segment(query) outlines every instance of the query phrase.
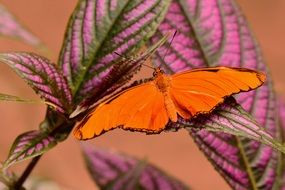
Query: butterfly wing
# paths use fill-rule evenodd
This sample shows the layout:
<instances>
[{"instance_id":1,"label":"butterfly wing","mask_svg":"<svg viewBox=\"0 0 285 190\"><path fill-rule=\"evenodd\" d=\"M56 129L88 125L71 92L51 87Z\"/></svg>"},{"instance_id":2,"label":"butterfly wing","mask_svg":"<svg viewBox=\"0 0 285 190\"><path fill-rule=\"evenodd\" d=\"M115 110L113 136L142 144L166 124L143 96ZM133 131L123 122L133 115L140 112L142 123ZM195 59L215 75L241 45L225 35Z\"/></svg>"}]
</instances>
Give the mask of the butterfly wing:
<instances>
[{"instance_id":1,"label":"butterfly wing","mask_svg":"<svg viewBox=\"0 0 285 190\"><path fill-rule=\"evenodd\" d=\"M156 133L160 132L166 125L169 119L165 108L163 95L159 92L155 86L155 85L152 81L147 83L128 89L112 99L99 105L97 108L86 117L83 120L74 130L74 136L78 139L82 140L86 140L100 135L104 132L119 127L126 129L137 131L146 131Z\"/></svg>"},{"instance_id":2,"label":"butterfly wing","mask_svg":"<svg viewBox=\"0 0 285 190\"><path fill-rule=\"evenodd\" d=\"M194 69L189 71L173 74L171 82L170 94L178 112L183 118L188 119L200 113L206 113L212 110L216 106L220 103L223 102L225 97L238 93L242 91L248 91L256 88L260 86L264 83L265 79L265 74L250 69L238 68L217 67L213 68Z\"/></svg>"}]
</instances>

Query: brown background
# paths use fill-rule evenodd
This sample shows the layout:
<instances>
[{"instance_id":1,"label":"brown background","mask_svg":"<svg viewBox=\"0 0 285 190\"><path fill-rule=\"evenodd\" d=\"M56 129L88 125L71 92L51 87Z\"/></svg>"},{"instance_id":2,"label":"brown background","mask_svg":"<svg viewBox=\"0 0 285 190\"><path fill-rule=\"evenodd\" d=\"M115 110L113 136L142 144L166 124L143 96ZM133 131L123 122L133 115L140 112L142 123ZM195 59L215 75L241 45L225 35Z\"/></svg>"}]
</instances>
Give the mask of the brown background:
<instances>
[{"instance_id":1,"label":"brown background","mask_svg":"<svg viewBox=\"0 0 285 190\"><path fill-rule=\"evenodd\" d=\"M202 154L195 145L189 136L186 131L182 130L177 133L170 133L154 136L146 136L142 134L126 132L119 130L115 130L94 140L87 142L96 146L112 148L118 150L134 155L140 158L147 158L168 172L187 183L194 189L198 190L219 189L219 190L230 189L227 185ZM285 59L284 47L285 41L285 24L284 20L285 14L285 1L281 0L270 1L266 0L238 0L261 46L272 73L274 80L276 89L278 93L284 95L285 75L284 77ZM73 0L1 0L1 2L15 14L29 28L46 43L53 53L48 57L55 62L60 49L66 24L69 17L77 1ZM80 153L79 143L72 136L68 140L60 144L45 155L39 163L33 174L47 177L54 180L62 186L71 189L96 189L84 167ZM0 109L1 124L0 145L0 160L4 160L15 137L19 134L29 130L36 129L39 123L44 117L44 113L45 107L42 105L0 102ZM0 92L17 95L22 97L37 98L33 91L10 70L5 66L0 63ZM5 39L0 39L0 51L37 51L26 45L19 42ZM18 172L22 171L27 162L25 162L12 169Z\"/></svg>"}]
</instances>

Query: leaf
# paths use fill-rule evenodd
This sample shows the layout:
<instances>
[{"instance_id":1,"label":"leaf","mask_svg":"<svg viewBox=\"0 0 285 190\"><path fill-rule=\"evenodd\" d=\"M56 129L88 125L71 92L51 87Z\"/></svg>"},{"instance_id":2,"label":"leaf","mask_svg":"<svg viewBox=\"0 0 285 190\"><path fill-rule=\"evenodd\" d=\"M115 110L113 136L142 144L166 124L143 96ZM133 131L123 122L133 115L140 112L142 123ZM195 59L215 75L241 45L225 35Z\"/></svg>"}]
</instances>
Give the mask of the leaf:
<instances>
[{"instance_id":1,"label":"leaf","mask_svg":"<svg viewBox=\"0 0 285 190\"><path fill-rule=\"evenodd\" d=\"M2 164L1 163L0 176L0 189L2 189L0 190L5 189L4 187L6 187L6 189L8 189L7 187L9 187L11 183L12 184L15 183L15 182L17 179L16 175L12 172L7 170L3 170L2 168Z\"/></svg>"},{"instance_id":2,"label":"leaf","mask_svg":"<svg viewBox=\"0 0 285 190\"><path fill-rule=\"evenodd\" d=\"M33 46L39 47L43 45L39 39L36 36L26 29L25 28L22 24L19 23L18 19L7 10L4 6L0 4L0 35L6 36L8 37L15 38L21 40L26 43Z\"/></svg>"},{"instance_id":3,"label":"leaf","mask_svg":"<svg viewBox=\"0 0 285 190\"><path fill-rule=\"evenodd\" d=\"M47 134L40 131L33 130L35 131L31 131L24 133L17 137L12 146L10 150L10 152L7 159L6 160L3 165L4 168L7 168L12 165L18 162L29 159L36 156L40 155L47 151L53 147L57 144L57 142L55 138Z\"/></svg>"},{"instance_id":4,"label":"leaf","mask_svg":"<svg viewBox=\"0 0 285 190\"><path fill-rule=\"evenodd\" d=\"M253 119L251 115L250 115L238 104L236 102L233 98L228 98L224 103L213 111L212 114L205 115L201 115L194 119L190 121L185 121L181 120L180 123L187 127L188 130L195 133L194 139L203 139L209 143L209 145L215 148L216 144L213 146L211 141L206 140L208 135L207 131L221 132L247 138L258 141L284 153L285 153L285 147L281 143L277 141L262 127Z\"/></svg>"},{"instance_id":5,"label":"leaf","mask_svg":"<svg viewBox=\"0 0 285 190\"><path fill-rule=\"evenodd\" d=\"M177 35L170 47L168 43L158 51L155 61L157 65L161 64L164 69L171 73L193 68L223 65L223 66L244 67L263 71L267 73L267 81L263 86L256 90L247 93L243 93L237 97L238 103L256 119L258 123L266 129L274 139L281 141L280 136L280 126L275 115L276 111L276 103L272 85L271 78L264 63L258 46L253 38L246 21L234 0L174 0L170 6L164 21L160 25L157 34L152 38L155 40L169 31L177 30ZM200 139L198 145L216 168L233 189L270 189L277 187L280 179L281 162L282 156L280 152L273 151L273 149L260 143L239 137L222 133L204 132L204 137L209 136L209 139L200 138L199 133L192 132L192 136ZM162 59L166 48L169 48L168 54L163 61ZM234 169L239 167L241 170ZM240 142L239 144L231 142ZM226 156L223 155L227 151Z\"/></svg>"},{"instance_id":6,"label":"leaf","mask_svg":"<svg viewBox=\"0 0 285 190\"><path fill-rule=\"evenodd\" d=\"M163 190L167 189L171 190L174 189L178 190L183 189L190 189L187 187L179 181L165 174L165 173L146 161L140 161L134 158L125 155L107 151L96 148L97 149L92 149L84 146L83 152L86 163L91 176L98 186L102 189L108 190L115 189L132 189Z\"/></svg>"},{"instance_id":7,"label":"leaf","mask_svg":"<svg viewBox=\"0 0 285 190\"><path fill-rule=\"evenodd\" d=\"M15 101L19 102L34 103L39 101L35 100L26 99L12 95L0 93L0 101Z\"/></svg>"},{"instance_id":8,"label":"leaf","mask_svg":"<svg viewBox=\"0 0 285 190\"><path fill-rule=\"evenodd\" d=\"M0 102L3 101L13 101L27 103L39 103L48 105L56 109L56 106L51 103L47 102L41 101L36 100L28 99L23 98L12 95L0 93Z\"/></svg>"},{"instance_id":9,"label":"leaf","mask_svg":"<svg viewBox=\"0 0 285 190\"><path fill-rule=\"evenodd\" d=\"M80 0L70 19L58 63L62 68L72 90L76 103L80 102L83 97L91 92L99 86L103 78L111 72L111 65L121 57L113 52L126 56L127 53L138 49L148 38L152 36L166 12L170 0L161 1L157 0L152 1L142 0L114 0L110 1L100 0Z\"/></svg>"},{"instance_id":10,"label":"leaf","mask_svg":"<svg viewBox=\"0 0 285 190\"><path fill-rule=\"evenodd\" d=\"M280 96L278 99L278 111L279 121L281 126L283 130L283 133L284 133L285 128L285 104L283 100L281 100ZM284 136L285 134L283 134Z\"/></svg>"},{"instance_id":11,"label":"leaf","mask_svg":"<svg viewBox=\"0 0 285 190\"><path fill-rule=\"evenodd\" d=\"M69 89L65 78L57 68L54 64L50 63L50 61L45 58L32 53L0 53L0 61L7 64L9 66L34 89L34 91L40 95L42 99L46 101L51 103L56 106L56 110L62 113L68 112L71 108L71 101L72 99L70 89Z\"/></svg>"},{"instance_id":12,"label":"leaf","mask_svg":"<svg viewBox=\"0 0 285 190\"><path fill-rule=\"evenodd\" d=\"M68 136L72 130L75 124L75 121L71 121L67 120L63 115L49 108L47 108L46 116L44 120L40 125L38 130L29 131L18 136L10 149L10 152L6 160L3 165L4 170L5 169L14 164L24 160L30 159L43 154L52 148L60 142L64 141Z\"/></svg>"},{"instance_id":13,"label":"leaf","mask_svg":"<svg viewBox=\"0 0 285 190\"><path fill-rule=\"evenodd\" d=\"M140 186L140 176L141 176L143 171L145 168L146 163L143 160L139 162L133 167L128 171L126 173L122 174L118 177L114 181L107 185L104 189L110 189L108 190L117 189L126 189L130 190L135 189L141 189Z\"/></svg>"},{"instance_id":14,"label":"leaf","mask_svg":"<svg viewBox=\"0 0 285 190\"><path fill-rule=\"evenodd\" d=\"M283 99L282 101L280 97L276 100L278 100L278 113L280 125L282 129L282 136L281 134L282 138L284 144L285 128L285 105ZM285 170L284 165L281 172L282 172L281 176L282 175L280 187L280 189L284 190L285 188ZM283 156L283 164L285 159Z\"/></svg>"}]
</instances>

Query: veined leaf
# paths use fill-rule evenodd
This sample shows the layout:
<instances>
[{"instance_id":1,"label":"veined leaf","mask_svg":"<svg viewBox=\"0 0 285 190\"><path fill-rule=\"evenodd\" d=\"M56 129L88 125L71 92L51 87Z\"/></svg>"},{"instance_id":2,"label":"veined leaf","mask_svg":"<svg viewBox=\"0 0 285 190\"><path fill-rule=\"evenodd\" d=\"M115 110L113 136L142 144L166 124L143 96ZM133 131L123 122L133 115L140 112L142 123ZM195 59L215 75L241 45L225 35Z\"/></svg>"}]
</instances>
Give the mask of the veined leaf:
<instances>
[{"instance_id":1,"label":"veined leaf","mask_svg":"<svg viewBox=\"0 0 285 190\"><path fill-rule=\"evenodd\" d=\"M236 102L233 98L228 98L223 104L214 110L212 114L206 115L208 116L201 115L189 122L185 121L179 121L185 125L187 125L189 131L195 133L194 138L196 140L202 139L209 143L210 146L214 149L216 145L218 145L214 143L223 143L216 141L211 141L213 137L212 135L206 132L207 131L221 132L251 139L258 141L284 153L285 153L285 146L282 145L281 142L277 142L263 127L259 126L259 124L238 104ZM214 150L220 154L222 154L225 152L219 152L222 148L216 147L218 149ZM237 143L240 143L237 139ZM207 140L208 136L210 138Z\"/></svg>"},{"instance_id":2,"label":"veined leaf","mask_svg":"<svg viewBox=\"0 0 285 190\"><path fill-rule=\"evenodd\" d=\"M174 190L189 189L179 181L165 174L165 173L146 161L140 161L136 159L126 155L120 154L113 152L106 151L99 149L93 149L84 147L83 151L85 160L89 171L91 176L98 186L102 189L109 190L114 189L118 190L123 189L134 189L157 190Z\"/></svg>"},{"instance_id":3,"label":"veined leaf","mask_svg":"<svg viewBox=\"0 0 285 190\"><path fill-rule=\"evenodd\" d=\"M51 103L42 101L27 99L19 97L12 95L0 93L0 102L3 101L14 101L18 102L31 103L39 103L48 105L56 109L57 106L56 106Z\"/></svg>"},{"instance_id":4,"label":"veined leaf","mask_svg":"<svg viewBox=\"0 0 285 190\"><path fill-rule=\"evenodd\" d=\"M68 136L72 129L75 123L71 121L67 121L65 117L54 110L49 109L48 107L45 119L40 125L40 129L38 130L29 131L18 136L10 149L10 152L6 160L3 165L3 168L7 169L6 168L18 162L36 157L37 156L41 155L57 145L57 143L64 141Z\"/></svg>"},{"instance_id":5,"label":"veined leaf","mask_svg":"<svg viewBox=\"0 0 285 190\"><path fill-rule=\"evenodd\" d=\"M283 101L279 98L278 101L278 107L279 121L281 126L283 130L284 132L285 129L285 105ZM284 133L283 131L284 134L282 135L285 135L285 131Z\"/></svg>"},{"instance_id":6,"label":"veined leaf","mask_svg":"<svg viewBox=\"0 0 285 190\"><path fill-rule=\"evenodd\" d=\"M30 45L40 47L42 44L38 38L30 32L23 27L18 21L4 6L0 4L0 35L1 35L14 38L19 39Z\"/></svg>"},{"instance_id":7,"label":"veined leaf","mask_svg":"<svg viewBox=\"0 0 285 190\"><path fill-rule=\"evenodd\" d=\"M75 98L74 102L78 103L85 96L90 93L99 86L105 76L109 75L111 71L111 65L120 58L115 52L124 56L129 52L139 48L148 38L152 36L166 12L170 0L161 1L157 0L150 1L144 0L93 0L80 0L70 19L66 33L65 39L58 62L63 69L65 75L68 79L71 88Z\"/></svg>"},{"instance_id":8,"label":"veined leaf","mask_svg":"<svg viewBox=\"0 0 285 190\"><path fill-rule=\"evenodd\" d=\"M55 138L47 134L40 131L31 131L24 133L17 137L12 146L9 153L8 157L4 163L2 167L6 168L18 162L29 159L36 156L40 155L47 151L53 147L57 144L57 142Z\"/></svg>"},{"instance_id":9,"label":"veined leaf","mask_svg":"<svg viewBox=\"0 0 285 190\"><path fill-rule=\"evenodd\" d=\"M278 103L278 108L279 122L282 129L282 136L283 144L285 140L284 136L285 138L285 105L283 101L282 101L280 97L279 96ZM282 173L281 176L282 174L280 189L284 190L285 188L285 169L284 164L282 169ZM285 158L283 156L283 164L284 162Z\"/></svg>"},{"instance_id":10,"label":"veined leaf","mask_svg":"<svg viewBox=\"0 0 285 190\"><path fill-rule=\"evenodd\" d=\"M51 63L45 58L32 53L2 53L0 56L0 61L8 65L35 90L35 92L39 94L44 100L51 103L56 106L56 110L62 113L68 112L71 108L71 93L69 89L65 78L61 73L56 67L55 65Z\"/></svg>"},{"instance_id":11,"label":"veined leaf","mask_svg":"<svg viewBox=\"0 0 285 190\"><path fill-rule=\"evenodd\" d=\"M267 73L266 65L264 63L258 46L253 38L246 21L234 0L173 0L165 19L160 26L154 38L154 40L167 32L177 30L177 35L170 47L169 44L159 50L155 60L157 64L161 64L169 72L175 72L198 67L216 66L221 65L235 67L244 67L263 71ZM205 131L204 134L205 139L199 137L199 133L192 132L195 139L199 138L198 145L233 189L268 189L277 188L279 184L282 157L281 153L273 150L272 148L258 142L235 136L222 133L215 133ZM256 90L247 93L243 93L237 97L238 103L256 119L260 126L264 127L269 134L280 142L280 128L275 113L276 106L275 97L272 86L271 77L267 74L267 81L263 86ZM169 48L169 53L162 61L165 50L165 48ZM223 151L216 151L221 149L229 152L225 158ZM233 168L241 168L237 171ZM212 137L207 140L207 136ZM232 171L227 169L232 167Z\"/></svg>"},{"instance_id":12,"label":"veined leaf","mask_svg":"<svg viewBox=\"0 0 285 190\"><path fill-rule=\"evenodd\" d=\"M0 101L13 101L22 102L33 103L38 102L40 101L34 100L26 99L12 95L0 93Z\"/></svg>"}]
</instances>

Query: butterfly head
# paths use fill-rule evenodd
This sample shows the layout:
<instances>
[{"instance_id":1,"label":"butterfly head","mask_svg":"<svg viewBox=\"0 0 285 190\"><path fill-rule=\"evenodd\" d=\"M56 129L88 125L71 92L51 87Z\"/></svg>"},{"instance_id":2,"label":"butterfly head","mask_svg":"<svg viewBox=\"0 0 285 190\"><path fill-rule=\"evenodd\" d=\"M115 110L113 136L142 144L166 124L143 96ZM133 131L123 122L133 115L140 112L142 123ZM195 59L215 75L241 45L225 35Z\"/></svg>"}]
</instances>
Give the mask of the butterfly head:
<instances>
[{"instance_id":1,"label":"butterfly head","mask_svg":"<svg viewBox=\"0 0 285 190\"><path fill-rule=\"evenodd\" d=\"M159 67L155 68L154 67L153 77L157 77L164 74L164 71Z\"/></svg>"}]
</instances>

